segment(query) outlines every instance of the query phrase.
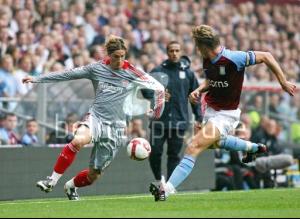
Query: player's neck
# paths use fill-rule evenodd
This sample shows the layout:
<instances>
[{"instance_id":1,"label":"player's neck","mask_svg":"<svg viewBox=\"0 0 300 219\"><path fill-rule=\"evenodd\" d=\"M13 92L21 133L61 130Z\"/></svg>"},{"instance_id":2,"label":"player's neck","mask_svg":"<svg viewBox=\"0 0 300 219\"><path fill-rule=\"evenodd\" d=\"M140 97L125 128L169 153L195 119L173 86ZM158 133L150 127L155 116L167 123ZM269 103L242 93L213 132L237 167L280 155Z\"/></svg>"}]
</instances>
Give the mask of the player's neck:
<instances>
[{"instance_id":1,"label":"player's neck","mask_svg":"<svg viewBox=\"0 0 300 219\"><path fill-rule=\"evenodd\" d=\"M213 50L212 50L208 52L208 56L210 60L214 60L220 53L221 52L223 47L221 45L219 46Z\"/></svg>"}]
</instances>

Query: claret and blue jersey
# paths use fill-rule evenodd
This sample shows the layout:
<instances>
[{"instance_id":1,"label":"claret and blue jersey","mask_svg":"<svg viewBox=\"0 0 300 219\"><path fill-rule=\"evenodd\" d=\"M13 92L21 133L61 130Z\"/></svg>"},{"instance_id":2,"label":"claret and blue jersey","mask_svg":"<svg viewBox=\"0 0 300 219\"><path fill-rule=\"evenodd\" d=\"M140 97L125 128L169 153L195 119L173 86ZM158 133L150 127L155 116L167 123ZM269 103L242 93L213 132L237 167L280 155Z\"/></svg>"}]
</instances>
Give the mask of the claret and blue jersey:
<instances>
[{"instance_id":1,"label":"claret and blue jersey","mask_svg":"<svg viewBox=\"0 0 300 219\"><path fill-rule=\"evenodd\" d=\"M203 69L207 80L209 80L209 89L207 94L205 98L206 103L211 107L216 110L233 110L237 109L240 101L240 97L244 78L245 67L255 64L255 53L252 51L245 52L241 51L232 51L223 47L221 51L213 60L207 59L203 59Z\"/></svg>"}]
</instances>

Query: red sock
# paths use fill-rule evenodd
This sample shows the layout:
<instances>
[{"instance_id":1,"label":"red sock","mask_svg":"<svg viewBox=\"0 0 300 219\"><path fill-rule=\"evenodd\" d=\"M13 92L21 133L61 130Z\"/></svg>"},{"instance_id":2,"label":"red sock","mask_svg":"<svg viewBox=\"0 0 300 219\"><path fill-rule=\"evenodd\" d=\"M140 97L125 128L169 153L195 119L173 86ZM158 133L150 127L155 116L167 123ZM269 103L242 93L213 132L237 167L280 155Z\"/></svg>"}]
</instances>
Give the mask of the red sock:
<instances>
[{"instance_id":1,"label":"red sock","mask_svg":"<svg viewBox=\"0 0 300 219\"><path fill-rule=\"evenodd\" d=\"M77 175L74 179L74 185L77 187L84 187L92 184L92 182L88 179L88 175L89 171L90 170L86 169L84 170L77 174Z\"/></svg>"},{"instance_id":2,"label":"red sock","mask_svg":"<svg viewBox=\"0 0 300 219\"><path fill-rule=\"evenodd\" d=\"M63 174L67 168L71 165L77 153L77 150L72 143L70 143L65 146L60 154L54 167L54 171L59 174Z\"/></svg>"}]
</instances>

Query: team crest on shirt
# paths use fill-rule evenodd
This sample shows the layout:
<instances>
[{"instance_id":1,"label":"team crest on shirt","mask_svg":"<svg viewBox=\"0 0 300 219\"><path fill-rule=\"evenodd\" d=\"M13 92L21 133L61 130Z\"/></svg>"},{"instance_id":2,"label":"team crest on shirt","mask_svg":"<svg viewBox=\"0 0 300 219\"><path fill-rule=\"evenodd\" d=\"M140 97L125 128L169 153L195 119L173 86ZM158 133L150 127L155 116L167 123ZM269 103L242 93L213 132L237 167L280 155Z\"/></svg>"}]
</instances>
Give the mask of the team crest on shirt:
<instances>
[{"instance_id":1,"label":"team crest on shirt","mask_svg":"<svg viewBox=\"0 0 300 219\"><path fill-rule=\"evenodd\" d=\"M185 79L186 77L186 72L184 71L179 71L179 75L180 79Z\"/></svg>"},{"instance_id":2,"label":"team crest on shirt","mask_svg":"<svg viewBox=\"0 0 300 219\"><path fill-rule=\"evenodd\" d=\"M225 67L226 66L222 66L218 67L220 68L219 74L221 75L225 75L226 74Z\"/></svg>"}]
</instances>

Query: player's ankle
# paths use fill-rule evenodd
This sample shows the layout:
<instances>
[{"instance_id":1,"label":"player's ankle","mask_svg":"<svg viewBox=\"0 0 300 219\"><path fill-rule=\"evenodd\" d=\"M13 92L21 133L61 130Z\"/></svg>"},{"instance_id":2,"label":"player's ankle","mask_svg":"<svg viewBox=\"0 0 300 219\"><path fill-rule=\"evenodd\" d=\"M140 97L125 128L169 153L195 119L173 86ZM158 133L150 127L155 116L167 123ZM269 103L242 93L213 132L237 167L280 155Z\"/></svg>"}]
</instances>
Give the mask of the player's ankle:
<instances>
[{"instance_id":1,"label":"player's ankle","mask_svg":"<svg viewBox=\"0 0 300 219\"><path fill-rule=\"evenodd\" d=\"M170 194L172 194L176 193L176 190L173 185L169 182L167 182L164 187L165 187L165 194L167 198Z\"/></svg>"},{"instance_id":2,"label":"player's ankle","mask_svg":"<svg viewBox=\"0 0 300 219\"><path fill-rule=\"evenodd\" d=\"M63 175L56 172L54 170L50 178L52 180L51 184L53 185L51 186L55 186L60 178L61 178L61 176Z\"/></svg>"},{"instance_id":3,"label":"player's ankle","mask_svg":"<svg viewBox=\"0 0 300 219\"><path fill-rule=\"evenodd\" d=\"M74 179L73 177L72 179L65 183L65 187L66 189L75 188Z\"/></svg>"}]
</instances>

